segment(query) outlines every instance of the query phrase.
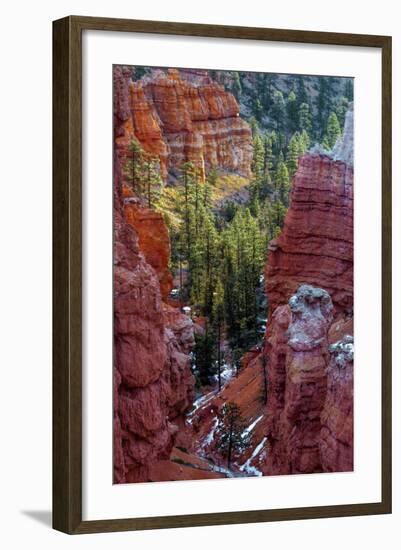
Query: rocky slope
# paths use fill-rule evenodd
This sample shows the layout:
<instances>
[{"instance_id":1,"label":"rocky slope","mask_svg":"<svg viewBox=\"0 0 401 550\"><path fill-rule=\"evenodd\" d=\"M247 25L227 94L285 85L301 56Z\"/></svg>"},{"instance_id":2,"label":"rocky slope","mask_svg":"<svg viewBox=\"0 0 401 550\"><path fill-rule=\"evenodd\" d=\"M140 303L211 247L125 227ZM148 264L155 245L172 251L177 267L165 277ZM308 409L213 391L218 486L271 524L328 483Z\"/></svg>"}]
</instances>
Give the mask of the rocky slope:
<instances>
[{"instance_id":1,"label":"rocky slope","mask_svg":"<svg viewBox=\"0 0 401 550\"><path fill-rule=\"evenodd\" d=\"M129 154L128 147L130 140L134 137L138 140L146 151L160 158L162 174L166 179L167 173L176 176L178 170L184 162L191 161L198 167L202 177L209 168L216 165L220 169L249 177L251 173L252 152L250 127L239 115L239 107L233 95L225 91L224 87L212 81L208 76L192 71L181 71L170 69L166 72L156 71L136 82L131 81L132 69L116 66L114 70L115 112L115 124L119 129L116 138L116 151L122 163Z\"/></svg>"},{"instance_id":2,"label":"rocky slope","mask_svg":"<svg viewBox=\"0 0 401 550\"><path fill-rule=\"evenodd\" d=\"M195 409L188 415L187 438L190 451L213 461L217 470L222 472L229 476L261 475L259 465L263 459L266 427L265 406L262 391L264 384L262 357L259 348L246 353L242 359L242 367L237 377L233 372L228 371L224 377L224 383L222 391L218 392L216 387L195 402ZM246 423L245 430L250 439L250 446L238 452L234 452L231 468L232 472L226 471L226 459L221 456L219 452L218 414L224 404L229 402L234 402L240 407L241 413Z\"/></svg>"}]
</instances>

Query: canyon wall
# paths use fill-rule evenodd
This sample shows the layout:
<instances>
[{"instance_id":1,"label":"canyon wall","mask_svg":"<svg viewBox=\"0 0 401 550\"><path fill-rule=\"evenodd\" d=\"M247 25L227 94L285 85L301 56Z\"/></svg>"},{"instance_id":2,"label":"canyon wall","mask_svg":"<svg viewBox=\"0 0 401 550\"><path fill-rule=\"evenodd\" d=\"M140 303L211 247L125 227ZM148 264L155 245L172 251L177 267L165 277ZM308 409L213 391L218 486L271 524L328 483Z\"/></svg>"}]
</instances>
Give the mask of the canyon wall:
<instances>
[{"instance_id":1,"label":"canyon wall","mask_svg":"<svg viewBox=\"0 0 401 550\"><path fill-rule=\"evenodd\" d=\"M267 422L267 451L262 470L265 475L343 471L351 471L353 467L353 176L353 118L351 109L347 114L344 135L330 153L317 146L302 157L293 180L289 208L282 231L278 238L270 243L269 257L265 272L265 283L269 306L269 316L263 353L266 362L269 396L266 410Z\"/></svg>"},{"instance_id":2,"label":"canyon wall","mask_svg":"<svg viewBox=\"0 0 401 550\"><path fill-rule=\"evenodd\" d=\"M283 229L279 237L270 243L270 251L265 275L266 289L269 300L271 313L280 305L287 303L300 284L309 284L325 289L331 296L336 312L352 312L353 304L353 167L349 160L352 156L352 130L353 120L351 110L347 116L344 132L345 139L338 142L332 155L317 147L300 159L297 171L293 179L290 197L290 207L286 216Z\"/></svg>"},{"instance_id":3,"label":"canyon wall","mask_svg":"<svg viewBox=\"0 0 401 550\"><path fill-rule=\"evenodd\" d=\"M184 415L193 403L194 381L190 369L190 352L194 343L192 320L166 304L163 299L168 293L171 283L171 276L168 270L170 247L167 229L161 216L148 209L142 207L124 187L120 160L115 156L114 171L114 391L113 407L114 411L114 483L145 481L150 479L152 465L163 459L168 459L174 444L179 425L183 422ZM124 125L125 102L118 101L115 105L115 118ZM117 123L114 129L117 135L121 127Z\"/></svg>"},{"instance_id":4,"label":"canyon wall","mask_svg":"<svg viewBox=\"0 0 401 550\"><path fill-rule=\"evenodd\" d=\"M140 249L138 236L131 224L125 218L122 209L116 208L114 216L114 434L114 480L118 483L149 480L150 465L160 459L169 457L181 419L193 402L194 382L190 369L190 352L194 342L192 321L186 316L163 303L158 274L148 262Z\"/></svg>"},{"instance_id":5,"label":"canyon wall","mask_svg":"<svg viewBox=\"0 0 401 550\"><path fill-rule=\"evenodd\" d=\"M119 129L116 138L116 152L122 164L129 155L129 143L132 138L136 138L147 152L159 158L163 177L166 179L168 173L175 177L184 162L191 161L197 167L202 178L210 167L216 166L220 169L250 177L252 156L252 138L250 126L239 115L239 106L233 95L225 91L224 87L214 82L202 71L181 71L171 68L167 72L155 70L151 76L145 76L140 81L132 82L132 68L116 66L114 70L115 112L115 124Z\"/></svg>"}]
</instances>

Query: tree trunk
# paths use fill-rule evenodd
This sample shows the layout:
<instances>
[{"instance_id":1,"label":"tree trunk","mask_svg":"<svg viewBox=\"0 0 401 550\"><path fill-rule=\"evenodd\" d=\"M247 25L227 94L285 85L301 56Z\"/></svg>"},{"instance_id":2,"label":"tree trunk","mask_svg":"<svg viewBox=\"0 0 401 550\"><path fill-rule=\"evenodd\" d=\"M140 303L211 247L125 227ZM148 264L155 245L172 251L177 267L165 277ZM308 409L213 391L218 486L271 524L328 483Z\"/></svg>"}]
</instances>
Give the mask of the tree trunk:
<instances>
[{"instance_id":1,"label":"tree trunk","mask_svg":"<svg viewBox=\"0 0 401 550\"><path fill-rule=\"evenodd\" d=\"M229 444L228 450L227 463L227 468L230 469L231 464L232 446L233 426L233 417L231 417L230 422Z\"/></svg>"},{"instance_id":2,"label":"tree trunk","mask_svg":"<svg viewBox=\"0 0 401 550\"><path fill-rule=\"evenodd\" d=\"M220 347L221 331L221 323L219 318L218 325L218 333L217 342L218 362L218 387L220 393L222 387L221 380L221 351Z\"/></svg>"}]
</instances>

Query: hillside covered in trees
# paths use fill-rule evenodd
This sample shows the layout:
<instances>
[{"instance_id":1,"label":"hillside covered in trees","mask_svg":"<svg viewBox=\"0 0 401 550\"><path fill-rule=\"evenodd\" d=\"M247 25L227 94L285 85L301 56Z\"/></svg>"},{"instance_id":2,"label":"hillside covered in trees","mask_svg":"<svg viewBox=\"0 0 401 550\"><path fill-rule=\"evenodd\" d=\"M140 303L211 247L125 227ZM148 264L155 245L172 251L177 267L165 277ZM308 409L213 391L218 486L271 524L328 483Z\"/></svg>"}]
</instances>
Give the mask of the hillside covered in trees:
<instances>
[{"instance_id":1,"label":"hillside covered in trees","mask_svg":"<svg viewBox=\"0 0 401 550\"><path fill-rule=\"evenodd\" d=\"M215 71L161 69L125 67L125 85L129 87L128 110L133 114L127 123L117 120L122 129L116 133L116 153L121 169L119 181L124 190L124 204L139 210L159 213L168 229L168 267L171 277L164 306L190 318L193 342L186 351L194 381L194 394L182 417L181 430L175 441L175 464L192 464L190 455L206 461L202 468L220 475L254 475L252 468L240 456L251 460L256 447L251 441L246 415L234 395L222 402L207 433L202 435L193 429L196 410L213 396L220 395L250 361L252 353L257 353L264 347L268 318L272 314L265 291L265 272L269 249L280 234L289 207L292 184L300 160L317 142L322 153L329 153L342 137L346 114L353 101L353 79L331 77ZM256 398L259 407L267 403L267 382L266 365L262 360L260 386ZM133 223L139 234L139 246L147 240ZM118 80L114 92L120 94L122 84Z\"/></svg>"}]
</instances>

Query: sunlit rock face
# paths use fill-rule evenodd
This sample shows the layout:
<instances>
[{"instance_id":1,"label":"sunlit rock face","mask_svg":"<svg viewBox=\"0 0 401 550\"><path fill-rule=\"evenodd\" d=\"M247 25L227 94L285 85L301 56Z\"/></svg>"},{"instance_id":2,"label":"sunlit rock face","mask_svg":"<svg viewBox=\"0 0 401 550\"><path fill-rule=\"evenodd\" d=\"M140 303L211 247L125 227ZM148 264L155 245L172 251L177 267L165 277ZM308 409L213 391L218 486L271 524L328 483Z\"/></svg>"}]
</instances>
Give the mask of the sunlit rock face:
<instances>
[{"instance_id":1,"label":"sunlit rock face","mask_svg":"<svg viewBox=\"0 0 401 550\"><path fill-rule=\"evenodd\" d=\"M232 94L225 91L224 87L212 81L204 71L180 71L171 68L166 72L158 71L135 82L131 80L132 69L116 66L114 70L114 87L115 91L114 116L116 131L116 151L121 163L129 156L129 143L132 138L136 138L145 150L159 158L162 176L166 179L168 173L175 177L184 162L191 161L197 166L201 177L213 166L248 177L251 175L252 150L252 138L250 126L239 115L239 105Z\"/></svg>"},{"instance_id":2,"label":"sunlit rock face","mask_svg":"<svg viewBox=\"0 0 401 550\"><path fill-rule=\"evenodd\" d=\"M325 289L330 295L336 312L352 312L353 304L353 166L348 162L352 157L352 110L347 115L344 135L335 146L334 154L315 149L301 157L296 174L293 178L289 209L286 216L283 229L279 237L270 243L270 251L265 273L266 289L272 314L278 305L285 304L301 283L306 283Z\"/></svg>"},{"instance_id":3,"label":"sunlit rock face","mask_svg":"<svg viewBox=\"0 0 401 550\"><path fill-rule=\"evenodd\" d=\"M124 185L124 215L126 220L135 230L139 240L139 247L147 262L156 272L158 277L162 299L166 301L173 285L173 278L169 268L171 249L169 234L168 229L161 213L149 208L144 207L128 188Z\"/></svg>"}]
</instances>

